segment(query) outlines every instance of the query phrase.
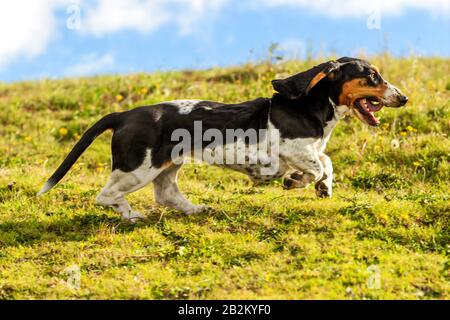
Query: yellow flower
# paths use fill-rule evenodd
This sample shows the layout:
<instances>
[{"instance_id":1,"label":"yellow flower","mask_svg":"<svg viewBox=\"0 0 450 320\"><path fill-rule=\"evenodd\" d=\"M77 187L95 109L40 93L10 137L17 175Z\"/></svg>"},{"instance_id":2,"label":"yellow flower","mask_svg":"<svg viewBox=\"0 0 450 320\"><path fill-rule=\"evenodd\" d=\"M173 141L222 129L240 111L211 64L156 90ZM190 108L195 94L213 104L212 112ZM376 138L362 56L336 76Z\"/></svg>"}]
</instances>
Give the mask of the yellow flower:
<instances>
[{"instance_id":1,"label":"yellow flower","mask_svg":"<svg viewBox=\"0 0 450 320\"><path fill-rule=\"evenodd\" d=\"M106 169L107 165L107 163L97 163L96 166L95 170L98 172L102 172Z\"/></svg>"},{"instance_id":2,"label":"yellow flower","mask_svg":"<svg viewBox=\"0 0 450 320\"><path fill-rule=\"evenodd\" d=\"M411 126L407 126L406 130L407 128L407 131L412 132L418 131L416 129Z\"/></svg>"},{"instance_id":3,"label":"yellow flower","mask_svg":"<svg viewBox=\"0 0 450 320\"><path fill-rule=\"evenodd\" d=\"M420 162L416 161L412 163L414 164L413 165L417 167L420 165Z\"/></svg>"},{"instance_id":4,"label":"yellow flower","mask_svg":"<svg viewBox=\"0 0 450 320\"><path fill-rule=\"evenodd\" d=\"M407 133L406 131L402 131L401 133L400 131L400 135L404 137L405 135L406 137Z\"/></svg>"},{"instance_id":5,"label":"yellow flower","mask_svg":"<svg viewBox=\"0 0 450 320\"><path fill-rule=\"evenodd\" d=\"M124 98L121 94L117 94L119 95L116 95L116 100L119 102L123 100Z\"/></svg>"},{"instance_id":6,"label":"yellow flower","mask_svg":"<svg viewBox=\"0 0 450 320\"><path fill-rule=\"evenodd\" d=\"M140 92L145 95L146 94L148 93L148 89L149 88L145 87L141 89Z\"/></svg>"},{"instance_id":7,"label":"yellow flower","mask_svg":"<svg viewBox=\"0 0 450 320\"><path fill-rule=\"evenodd\" d=\"M381 213L378 215L380 220L382 220L384 222L388 222L389 220L389 218L387 214L383 212L384 213Z\"/></svg>"},{"instance_id":8,"label":"yellow flower","mask_svg":"<svg viewBox=\"0 0 450 320\"><path fill-rule=\"evenodd\" d=\"M30 136L26 136L24 139L29 142L32 141L32 137Z\"/></svg>"},{"instance_id":9,"label":"yellow flower","mask_svg":"<svg viewBox=\"0 0 450 320\"><path fill-rule=\"evenodd\" d=\"M74 139L79 140L81 136L77 133L76 133L73 135Z\"/></svg>"},{"instance_id":10,"label":"yellow flower","mask_svg":"<svg viewBox=\"0 0 450 320\"><path fill-rule=\"evenodd\" d=\"M63 127L59 129L59 134L62 136L66 136L68 133L68 129L64 127Z\"/></svg>"}]
</instances>

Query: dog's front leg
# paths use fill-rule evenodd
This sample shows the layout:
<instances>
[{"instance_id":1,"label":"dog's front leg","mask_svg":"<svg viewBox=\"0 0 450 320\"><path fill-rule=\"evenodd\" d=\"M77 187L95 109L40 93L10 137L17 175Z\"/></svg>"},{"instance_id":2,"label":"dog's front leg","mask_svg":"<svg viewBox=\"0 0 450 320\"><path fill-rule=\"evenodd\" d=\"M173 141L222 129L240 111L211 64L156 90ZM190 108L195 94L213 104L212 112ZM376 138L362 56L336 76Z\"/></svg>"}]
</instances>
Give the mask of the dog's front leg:
<instances>
[{"instance_id":1,"label":"dog's front leg","mask_svg":"<svg viewBox=\"0 0 450 320\"><path fill-rule=\"evenodd\" d=\"M319 153L319 158L323 165L324 169L324 173L322 179L315 184L316 194L319 197L325 197L331 198L332 196L333 169L332 163L330 158L326 155L322 153L320 155Z\"/></svg>"},{"instance_id":2,"label":"dog's front leg","mask_svg":"<svg viewBox=\"0 0 450 320\"><path fill-rule=\"evenodd\" d=\"M303 188L307 187L311 183L320 181L322 179L324 172L324 167L314 146L308 146L307 148L283 156L286 160L291 168L297 170L289 176L284 179L284 187L288 189L297 188Z\"/></svg>"}]
</instances>

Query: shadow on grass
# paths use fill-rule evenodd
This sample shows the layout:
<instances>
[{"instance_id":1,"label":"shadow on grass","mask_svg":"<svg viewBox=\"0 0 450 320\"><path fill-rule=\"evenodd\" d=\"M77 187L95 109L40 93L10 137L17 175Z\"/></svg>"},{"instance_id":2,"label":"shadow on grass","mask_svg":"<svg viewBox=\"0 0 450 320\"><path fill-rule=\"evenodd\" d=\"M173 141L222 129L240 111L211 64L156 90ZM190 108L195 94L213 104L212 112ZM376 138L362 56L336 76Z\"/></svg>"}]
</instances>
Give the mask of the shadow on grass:
<instances>
[{"instance_id":1,"label":"shadow on grass","mask_svg":"<svg viewBox=\"0 0 450 320\"><path fill-rule=\"evenodd\" d=\"M72 241L83 241L97 234L103 228L109 229L113 232L119 234L132 232L137 229L158 225L165 218L160 215L153 212L148 212L146 218L136 223L132 223L122 220L119 215L113 217L104 213L102 214L90 213L79 215L69 218L59 217L52 221L32 219L23 221L9 221L0 223L0 247L16 246L23 245L30 245L43 242ZM183 219L182 213L174 213L170 212L170 219Z\"/></svg>"},{"instance_id":2,"label":"shadow on grass","mask_svg":"<svg viewBox=\"0 0 450 320\"><path fill-rule=\"evenodd\" d=\"M294 221L299 220L302 214L311 215L311 211L275 212L268 212L263 205L252 205L248 204L243 208L229 211L211 207L205 212L191 216L187 216L181 212L174 210L151 206L145 208L146 218L135 223L131 223L121 219L120 215L115 213L110 209L101 214L96 212L78 214L68 218L62 214L49 215L49 219L42 218L40 219L31 217L26 220L16 220L0 223L0 247L28 246L39 243L50 242L84 241L94 237L105 230L115 234L126 234L142 228L154 227L161 231L164 236L165 221L178 221L182 223L191 223L199 225L211 224L211 219L222 224L219 228L226 232L239 233L256 232L262 235L263 240L275 240L281 232ZM253 218L268 215L276 217L280 216L279 227L267 229L261 222Z\"/></svg>"}]
</instances>

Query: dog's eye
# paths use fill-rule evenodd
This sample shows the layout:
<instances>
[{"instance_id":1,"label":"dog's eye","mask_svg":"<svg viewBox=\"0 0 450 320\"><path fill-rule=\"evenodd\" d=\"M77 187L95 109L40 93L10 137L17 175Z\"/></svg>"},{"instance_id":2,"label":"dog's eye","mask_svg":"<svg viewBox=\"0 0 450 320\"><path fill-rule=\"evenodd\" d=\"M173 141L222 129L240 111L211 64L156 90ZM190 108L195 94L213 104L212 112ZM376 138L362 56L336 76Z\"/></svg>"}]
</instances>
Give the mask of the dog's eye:
<instances>
[{"instance_id":1,"label":"dog's eye","mask_svg":"<svg viewBox=\"0 0 450 320\"><path fill-rule=\"evenodd\" d=\"M378 83L378 76L374 73L373 73L369 75L369 79L371 83L377 85Z\"/></svg>"}]
</instances>

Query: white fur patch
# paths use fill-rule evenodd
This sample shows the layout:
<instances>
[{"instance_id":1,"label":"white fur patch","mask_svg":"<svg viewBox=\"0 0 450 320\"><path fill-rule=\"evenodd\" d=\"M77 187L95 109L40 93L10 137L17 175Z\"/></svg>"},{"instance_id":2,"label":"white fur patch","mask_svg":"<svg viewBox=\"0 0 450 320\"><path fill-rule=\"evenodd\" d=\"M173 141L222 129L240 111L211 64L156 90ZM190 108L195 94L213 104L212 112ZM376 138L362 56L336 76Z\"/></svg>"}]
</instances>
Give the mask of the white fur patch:
<instances>
[{"instance_id":1,"label":"white fur patch","mask_svg":"<svg viewBox=\"0 0 450 320\"><path fill-rule=\"evenodd\" d=\"M37 196L40 196L49 191L54 185L55 184L53 184L48 181L47 181L40 191L37 194Z\"/></svg>"},{"instance_id":2,"label":"white fur patch","mask_svg":"<svg viewBox=\"0 0 450 320\"><path fill-rule=\"evenodd\" d=\"M313 175L316 180L321 177L323 173L323 166L320 161L318 156L321 139L315 138L301 138L289 139L285 138L280 140L279 152L280 158L280 167L286 168L285 174L291 173L295 171L301 171ZM274 126L269 120L269 127L274 128Z\"/></svg>"},{"instance_id":3,"label":"white fur patch","mask_svg":"<svg viewBox=\"0 0 450 320\"><path fill-rule=\"evenodd\" d=\"M284 169L279 167L278 150L278 135L272 133L269 128L265 133L259 132L255 130L253 133L259 136L259 140L249 143L249 139L244 139L240 137L233 143L226 144L226 140L212 146L208 145L202 150L202 154L198 154L202 158L195 157L196 160L200 160L206 163L219 166L224 167L247 174L252 179L256 181L267 181L281 177ZM252 135L251 131L244 134L250 139L250 136L257 137Z\"/></svg>"},{"instance_id":4,"label":"white fur patch","mask_svg":"<svg viewBox=\"0 0 450 320\"><path fill-rule=\"evenodd\" d=\"M329 177L325 183L330 191L331 193L332 171L332 166L331 161L323 152L334 128L339 120L347 115L351 110L349 107L344 105L336 106L330 98L330 101L335 111L332 119L325 124L323 137L315 138L280 139L280 153L281 161L284 162L284 166L289 167L292 169L312 174L316 181L322 177L323 173L326 173ZM273 124L269 120L269 127L274 127Z\"/></svg>"},{"instance_id":5,"label":"white fur patch","mask_svg":"<svg viewBox=\"0 0 450 320\"><path fill-rule=\"evenodd\" d=\"M142 188L158 176L164 169L163 167L159 168L153 168L151 164L151 151L147 150L146 156L142 164L136 169L130 172L124 172L118 169L114 170L111 174L108 182L97 197L97 203L107 206L112 206L117 212L121 213L123 218L129 220L133 220L140 216L140 214L132 210L129 204L123 197L127 194Z\"/></svg>"},{"instance_id":6,"label":"white fur patch","mask_svg":"<svg viewBox=\"0 0 450 320\"><path fill-rule=\"evenodd\" d=\"M124 219L134 222L144 216L133 210L124 197L127 194L142 188L152 181L155 183L155 193L157 202L164 205L183 211L187 214L193 214L205 210L205 206L194 205L187 200L180 192L176 183L176 178L177 168L170 169L170 165L157 168L152 167L151 150L148 149L144 160L140 166L131 172L124 172L118 169L113 171L107 184L97 198L97 202L102 205L108 206L112 206L117 212L121 213Z\"/></svg>"},{"instance_id":7,"label":"white fur patch","mask_svg":"<svg viewBox=\"0 0 450 320\"><path fill-rule=\"evenodd\" d=\"M384 94L383 101L384 103L388 105L395 104L399 93L399 89L392 85L393 84L388 83L388 87Z\"/></svg>"},{"instance_id":8,"label":"white fur patch","mask_svg":"<svg viewBox=\"0 0 450 320\"><path fill-rule=\"evenodd\" d=\"M201 101L199 100L176 100L168 102L178 108L178 113L181 114L189 114L195 106L196 105Z\"/></svg>"},{"instance_id":9,"label":"white fur patch","mask_svg":"<svg viewBox=\"0 0 450 320\"><path fill-rule=\"evenodd\" d=\"M327 142L330 138L331 134L337 123L340 119L344 117L350 112L350 108L349 107L345 105L341 105L337 106L330 98L329 100L334 109L334 115L332 119L326 123L326 125L324 128L324 133L323 138L319 141L318 146L318 152L323 153L326 147Z\"/></svg>"},{"instance_id":10,"label":"white fur patch","mask_svg":"<svg viewBox=\"0 0 450 320\"><path fill-rule=\"evenodd\" d=\"M203 211L208 207L200 205L195 205L188 201L181 193L177 185L177 174L179 167L174 166L163 171L154 181L154 189L156 202L160 204L180 210L189 215L197 213Z\"/></svg>"},{"instance_id":11,"label":"white fur patch","mask_svg":"<svg viewBox=\"0 0 450 320\"><path fill-rule=\"evenodd\" d=\"M304 172L313 172L319 175L321 170L321 164L319 163L317 145L320 140L315 138L298 138L296 139L282 139L280 145L280 153L281 161L285 161L288 167L292 168L294 170L300 170Z\"/></svg>"}]
</instances>

